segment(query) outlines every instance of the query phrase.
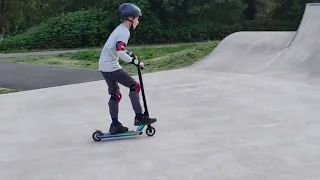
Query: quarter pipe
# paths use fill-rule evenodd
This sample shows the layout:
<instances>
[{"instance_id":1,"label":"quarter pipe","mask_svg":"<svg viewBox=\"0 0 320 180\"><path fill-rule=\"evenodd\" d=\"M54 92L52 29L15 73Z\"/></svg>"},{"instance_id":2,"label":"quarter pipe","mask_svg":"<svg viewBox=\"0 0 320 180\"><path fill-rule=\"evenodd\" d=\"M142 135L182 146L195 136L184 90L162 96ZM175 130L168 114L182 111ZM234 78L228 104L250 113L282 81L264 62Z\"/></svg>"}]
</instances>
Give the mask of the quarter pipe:
<instances>
[{"instance_id":1,"label":"quarter pipe","mask_svg":"<svg viewBox=\"0 0 320 180\"><path fill-rule=\"evenodd\" d=\"M298 79L309 82L313 79L318 79L320 74L320 7L320 3L310 3L306 5L304 14L297 32L239 32L232 34L225 38L213 52L203 60L191 67L192 68L220 72L246 73L249 74L265 74L275 76L287 77L291 79Z\"/></svg>"}]
</instances>

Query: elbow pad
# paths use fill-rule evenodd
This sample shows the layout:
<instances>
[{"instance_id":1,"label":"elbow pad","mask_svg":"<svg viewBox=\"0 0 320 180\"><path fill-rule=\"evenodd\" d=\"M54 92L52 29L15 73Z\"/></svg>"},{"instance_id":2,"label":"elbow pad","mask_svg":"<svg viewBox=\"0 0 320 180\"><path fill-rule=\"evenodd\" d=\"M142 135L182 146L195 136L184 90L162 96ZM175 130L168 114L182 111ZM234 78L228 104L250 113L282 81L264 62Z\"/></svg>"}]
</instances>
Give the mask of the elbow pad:
<instances>
[{"instance_id":1,"label":"elbow pad","mask_svg":"<svg viewBox=\"0 0 320 180\"><path fill-rule=\"evenodd\" d=\"M122 41L118 41L116 44L116 51L118 52L119 51L123 51L123 50L126 46L126 44Z\"/></svg>"},{"instance_id":2,"label":"elbow pad","mask_svg":"<svg viewBox=\"0 0 320 180\"><path fill-rule=\"evenodd\" d=\"M116 44L117 55L123 60L127 62L131 62L132 64L139 65L140 63L140 61L134 57L132 57L124 51L124 49L126 46L126 44L122 41L118 41Z\"/></svg>"},{"instance_id":3,"label":"elbow pad","mask_svg":"<svg viewBox=\"0 0 320 180\"><path fill-rule=\"evenodd\" d=\"M132 61L132 57L130 56L122 50L126 47L126 44L122 41L118 41L116 44L116 49L118 57L127 62L131 62Z\"/></svg>"}]
</instances>

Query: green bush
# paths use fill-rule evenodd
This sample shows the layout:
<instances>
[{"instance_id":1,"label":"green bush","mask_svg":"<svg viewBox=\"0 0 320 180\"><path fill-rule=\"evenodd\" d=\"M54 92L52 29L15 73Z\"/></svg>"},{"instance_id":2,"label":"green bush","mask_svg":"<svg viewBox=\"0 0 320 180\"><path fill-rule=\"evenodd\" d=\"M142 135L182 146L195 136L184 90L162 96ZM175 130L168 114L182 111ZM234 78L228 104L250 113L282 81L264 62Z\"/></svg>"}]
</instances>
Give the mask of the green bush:
<instances>
[{"instance_id":1,"label":"green bush","mask_svg":"<svg viewBox=\"0 0 320 180\"><path fill-rule=\"evenodd\" d=\"M78 48L85 47L102 46L111 32L120 22L114 14L100 9L93 8L88 10L79 11L67 14L63 14L53 18L37 26L31 28L22 34L6 38L0 42L0 50L4 51L12 49L36 49L59 48ZM225 24L210 23L188 24L180 24L181 27L160 25L155 23L145 23L141 22L135 31L131 35L129 44L149 44L166 43L189 42L209 40L220 40L232 33L245 30L254 31L263 31L270 30L277 31L296 30L299 24L287 21L264 19L257 19L257 20L241 22L229 25Z\"/></svg>"},{"instance_id":2,"label":"green bush","mask_svg":"<svg viewBox=\"0 0 320 180\"><path fill-rule=\"evenodd\" d=\"M52 18L38 26L32 27L22 34L6 38L0 44L0 50L17 49L35 49L58 48L72 48L94 46L100 46L101 40L106 38L109 34L113 24L114 19L110 18L110 14L99 9L91 9L84 11L79 11L67 14L63 14L56 17Z\"/></svg>"}]
</instances>

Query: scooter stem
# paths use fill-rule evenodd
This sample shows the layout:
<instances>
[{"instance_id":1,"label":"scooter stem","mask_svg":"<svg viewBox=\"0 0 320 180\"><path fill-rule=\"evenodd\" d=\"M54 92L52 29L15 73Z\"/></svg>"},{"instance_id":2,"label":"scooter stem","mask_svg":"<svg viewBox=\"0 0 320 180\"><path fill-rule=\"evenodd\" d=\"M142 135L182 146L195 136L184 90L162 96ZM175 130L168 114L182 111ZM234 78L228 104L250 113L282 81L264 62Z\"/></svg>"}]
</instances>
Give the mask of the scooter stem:
<instances>
[{"instance_id":1,"label":"scooter stem","mask_svg":"<svg viewBox=\"0 0 320 180\"><path fill-rule=\"evenodd\" d=\"M148 108L147 106L146 97L145 95L143 82L142 78L141 71L140 67L137 66L139 78L141 89L143 100L144 107L145 111L144 114L145 116L149 116Z\"/></svg>"},{"instance_id":2,"label":"scooter stem","mask_svg":"<svg viewBox=\"0 0 320 180\"><path fill-rule=\"evenodd\" d=\"M144 107L145 111L144 114L145 116L149 116L149 114L147 104L145 95L143 82L142 79L141 70L139 66L137 66L139 78L141 89L143 100ZM125 47L122 47L122 48L126 53L132 57L136 56L133 53L126 50Z\"/></svg>"}]
</instances>

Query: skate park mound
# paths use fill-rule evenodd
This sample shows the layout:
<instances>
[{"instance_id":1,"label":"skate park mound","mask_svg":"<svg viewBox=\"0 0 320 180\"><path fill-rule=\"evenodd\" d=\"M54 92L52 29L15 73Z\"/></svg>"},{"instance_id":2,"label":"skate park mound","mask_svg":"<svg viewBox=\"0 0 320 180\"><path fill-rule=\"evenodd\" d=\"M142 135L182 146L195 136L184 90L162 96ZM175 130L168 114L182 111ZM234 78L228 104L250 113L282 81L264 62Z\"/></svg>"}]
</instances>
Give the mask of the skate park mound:
<instances>
[{"instance_id":1,"label":"skate park mound","mask_svg":"<svg viewBox=\"0 0 320 180\"><path fill-rule=\"evenodd\" d=\"M296 32L239 32L232 34L227 37L219 44L217 48L202 61L190 67L191 68L216 72L241 73L261 75L267 75L275 77L279 77L308 83L315 85L320 85L320 34L318 31L320 28L320 3L307 3L299 28Z\"/></svg>"},{"instance_id":2,"label":"skate park mound","mask_svg":"<svg viewBox=\"0 0 320 180\"><path fill-rule=\"evenodd\" d=\"M287 49L290 44L296 33L294 32L251 32L237 32L230 35L221 41L217 48L215 48L205 59L190 67L197 69L221 72L244 73L257 73L265 68L274 61Z\"/></svg>"},{"instance_id":3,"label":"skate park mound","mask_svg":"<svg viewBox=\"0 0 320 180\"><path fill-rule=\"evenodd\" d=\"M320 75L320 35L319 31L320 27L320 3L311 3L306 5L306 8L301 22L298 30L294 39L291 44L286 51L279 56L274 62L267 67L265 71L270 74L274 73L278 76L282 76L293 79L297 79L311 83L320 85L319 79Z\"/></svg>"}]
</instances>

